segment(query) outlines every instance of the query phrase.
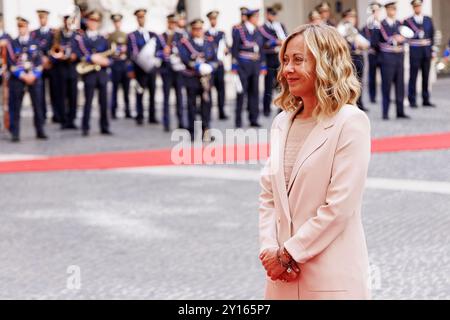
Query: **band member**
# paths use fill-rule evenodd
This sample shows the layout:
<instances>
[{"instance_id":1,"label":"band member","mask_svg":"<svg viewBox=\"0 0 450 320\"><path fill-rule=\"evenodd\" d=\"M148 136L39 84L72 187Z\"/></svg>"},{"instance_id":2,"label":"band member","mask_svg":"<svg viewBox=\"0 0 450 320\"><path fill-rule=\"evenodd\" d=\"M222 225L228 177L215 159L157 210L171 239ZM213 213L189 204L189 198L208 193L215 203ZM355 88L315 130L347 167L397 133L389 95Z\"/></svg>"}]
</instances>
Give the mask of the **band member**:
<instances>
[{"instance_id":1,"label":"band member","mask_svg":"<svg viewBox=\"0 0 450 320\"><path fill-rule=\"evenodd\" d=\"M433 22L431 18L422 14L422 0L410 1L414 11L414 15L404 21L404 25L408 27L414 31L414 38L409 40L410 52L410 76L408 90L408 99L412 108L417 108L416 93L416 86L418 73L421 69L422 79L422 91L423 107L436 107L430 101L429 82L429 78L431 62L433 56L433 52L432 48L434 44L434 29Z\"/></svg>"},{"instance_id":2,"label":"band member","mask_svg":"<svg viewBox=\"0 0 450 320\"><path fill-rule=\"evenodd\" d=\"M265 58L263 50L264 42L263 37L257 27L259 16L259 10L248 10L246 14L248 19L245 23L235 27L233 31L232 60L232 71L239 76L240 85L243 90L238 90L237 99L235 125L238 128L242 127L242 109L244 102L244 94L247 98L249 114L249 122L252 127L260 127L258 122L259 110L259 77L260 73L266 74Z\"/></svg>"},{"instance_id":3,"label":"band member","mask_svg":"<svg viewBox=\"0 0 450 320\"><path fill-rule=\"evenodd\" d=\"M59 109L56 102L55 93L57 89L55 88L56 84L55 74L52 69L49 56L49 51L53 42L53 32L48 25L48 19L49 11L45 9L40 9L36 11L38 15L40 27L37 29L31 32L31 37L37 41L42 52L42 61L44 70L42 80L43 83L42 88L42 105L44 109L44 117L47 117L47 93L49 93L53 116L51 120L55 123L61 123L61 116L59 113Z\"/></svg>"},{"instance_id":4,"label":"band member","mask_svg":"<svg viewBox=\"0 0 450 320\"><path fill-rule=\"evenodd\" d=\"M179 12L177 15L177 27L176 31L177 35L177 42L180 38L184 37L187 38L189 37L189 33L187 29L187 25L186 14L183 10L183 12Z\"/></svg>"},{"instance_id":5,"label":"band member","mask_svg":"<svg viewBox=\"0 0 450 320\"><path fill-rule=\"evenodd\" d=\"M263 101L263 112L266 117L270 116L271 110L273 91L277 84L276 78L280 64L278 55L282 43L287 37L287 33L285 28L281 23L277 21L278 12L282 9L280 3L266 9L266 20L263 26L259 28L264 40L264 45L263 49L266 59L267 73L265 77L265 83Z\"/></svg>"},{"instance_id":6,"label":"band member","mask_svg":"<svg viewBox=\"0 0 450 320\"><path fill-rule=\"evenodd\" d=\"M319 12L322 21L326 24L331 26L335 26L335 23L332 21L331 16L331 7L329 3L325 1L316 6L316 11Z\"/></svg>"},{"instance_id":7,"label":"band member","mask_svg":"<svg viewBox=\"0 0 450 320\"><path fill-rule=\"evenodd\" d=\"M58 89L55 93L56 105L60 108L57 113L61 116L61 129L77 129L75 123L77 110L78 82L78 75L76 71L76 66L77 56L75 52L76 42L76 30L72 27L74 17L67 15L63 17L64 26L55 32L52 47L49 52L55 78L58 79Z\"/></svg>"},{"instance_id":8,"label":"band member","mask_svg":"<svg viewBox=\"0 0 450 320\"><path fill-rule=\"evenodd\" d=\"M163 124L165 133L170 131L170 94L172 87L175 91L176 99L176 112L178 120L178 128L182 129L185 127L184 120L185 114L183 109L182 82L183 80L180 72L186 68L179 56L177 45L180 38L177 38L177 34L176 31L178 18L176 14L171 14L167 16L167 30L163 34L159 36L157 56L161 57L162 61L162 64L160 68L160 73L163 83Z\"/></svg>"},{"instance_id":9,"label":"band member","mask_svg":"<svg viewBox=\"0 0 450 320\"><path fill-rule=\"evenodd\" d=\"M217 30L217 20L219 13L218 11L212 11L207 14L210 24L210 29L206 32L206 36L209 37L210 41L213 41L218 59L218 67L214 73L214 79L213 83L215 88L216 88L219 113L219 120L227 120L228 118L225 112L225 76L224 61L225 57L228 53L228 48L226 43L225 32Z\"/></svg>"},{"instance_id":10,"label":"band member","mask_svg":"<svg viewBox=\"0 0 450 320\"><path fill-rule=\"evenodd\" d=\"M368 85L370 100L372 103L376 103L377 89L377 71L381 66L380 61L379 48L371 46L368 52L368 60L369 64L368 73ZM372 2L369 6L368 11L370 15L367 20L367 24L363 29L363 35L370 41L375 30L379 30L381 21L380 19L381 9L381 4L377 2Z\"/></svg>"},{"instance_id":11,"label":"band member","mask_svg":"<svg viewBox=\"0 0 450 320\"><path fill-rule=\"evenodd\" d=\"M312 10L308 15L308 19L310 24L317 25L319 25L323 23L321 16L317 10Z\"/></svg>"},{"instance_id":12,"label":"band member","mask_svg":"<svg viewBox=\"0 0 450 320\"><path fill-rule=\"evenodd\" d=\"M93 99L95 91L97 88L100 108L100 126L101 134L108 135L112 134L109 127L107 92L108 76L107 69L110 65L111 61L108 56L109 50L109 45L107 40L98 31L102 17L100 13L94 10L87 14L87 29L85 35L77 35L76 40L77 44L76 49L78 59L82 62L87 63L87 71L82 71L82 79L84 83L85 102L82 123L82 136L88 136L90 129L90 121Z\"/></svg>"},{"instance_id":13,"label":"band member","mask_svg":"<svg viewBox=\"0 0 450 320\"><path fill-rule=\"evenodd\" d=\"M183 72L184 81L187 93L188 119L188 129L191 135L191 139L195 139L194 132L194 125L197 112L197 99L201 99L200 111L202 123L202 131L203 141L207 142L215 139L209 134L211 105L211 92L212 76L215 68L217 68L217 57L215 53L214 43L205 37L203 29L204 22L200 19L195 19L190 23L191 29L191 34L189 38L182 38L178 46L181 58L186 68Z\"/></svg>"},{"instance_id":14,"label":"band member","mask_svg":"<svg viewBox=\"0 0 450 320\"><path fill-rule=\"evenodd\" d=\"M12 142L20 142L20 114L25 90L27 89L30 95L34 116L34 123L37 139L46 140L47 138L44 129L44 118L41 95L42 93L42 76L43 70L41 54L39 47L39 42L31 38L28 27L30 23L25 18L17 17L19 36L10 43L8 51L8 66L11 73L9 92L9 101L10 129L12 137Z\"/></svg>"},{"instance_id":15,"label":"band member","mask_svg":"<svg viewBox=\"0 0 450 320\"><path fill-rule=\"evenodd\" d=\"M240 10L239 8L241 15L241 20L240 24L244 24L248 19L247 15L247 11L250 10L246 7L240 7Z\"/></svg>"},{"instance_id":16,"label":"band member","mask_svg":"<svg viewBox=\"0 0 450 320\"><path fill-rule=\"evenodd\" d=\"M372 37L372 46L380 50L383 101L382 102L382 113L383 120L389 120L389 116L390 94L392 83L395 83L396 103L396 107L397 119L407 119L411 118L404 113L404 46L406 39L400 33L400 28L401 24L396 18L397 11L396 6L396 1L389 1L385 5L387 15L386 19L381 22L379 30L375 30Z\"/></svg>"},{"instance_id":17,"label":"band member","mask_svg":"<svg viewBox=\"0 0 450 320\"><path fill-rule=\"evenodd\" d=\"M121 30L123 16L120 14L112 14L111 19L114 25L115 31L108 36L108 41L110 46L114 44L116 48L116 52L112 56L111 74L113 86L112 90L111 113L112 119L117 119L118 99L118 94L119 86L122 87L125 106L125 118L130 119L132 118L130 107L129 95L130 81L128 74L129 62L127 56L127 34Z\"/></svg>"},{"instance_id":18,"label":"band member","mask_svg":"<svg viewBox=\"0 0 450 320\"><path fill-rule=\"evenodd\" d=\"M369 48L370 43L367 39L362 36L357 28L357 12L353 9L349 9L344 11L342 16L343 18L337 27L338 32L345 38L349 46L351 54L352 61L355 67L358 79L361 83L364 73L364 57L363 52ZM362 110L367 112L368 110L364 106L361 92L357 102L357 106Z\"/></svg>"},{"instance_id":19,"label":"band member","mask_svg":"<svg viewBox=\"0 0 450 320\"><path fill-rule=\"evenodd\" d=\"M144 107L143 102L144 90L148 87L149 93L149 105L148 122L152 124L157 124L155 106L156 76L156 69L153 70L147 73L136 63L136 58L144 47L151 41L157 42L157 36L156 34L145 29L147 9L137 9L134 13L138 23L138 29L132 33L129 34L127 39L128 55L132 61L130 77L135 77L142 90L136 90L136 108L137 112L136 121L137 125L142 125L144 120Z\"/></svg>"}]
</instances>

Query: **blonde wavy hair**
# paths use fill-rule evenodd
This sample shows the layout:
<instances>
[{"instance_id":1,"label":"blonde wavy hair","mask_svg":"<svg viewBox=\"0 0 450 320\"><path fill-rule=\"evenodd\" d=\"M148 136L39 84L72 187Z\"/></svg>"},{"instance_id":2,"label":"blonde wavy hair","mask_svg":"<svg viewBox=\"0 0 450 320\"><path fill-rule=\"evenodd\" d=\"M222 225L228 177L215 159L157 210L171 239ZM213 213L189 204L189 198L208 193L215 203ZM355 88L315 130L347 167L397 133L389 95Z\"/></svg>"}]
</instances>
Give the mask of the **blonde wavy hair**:
<instances>
[{"instance_id":1,"label":"blonde wavy hair","mask_svg":"<svg viewBox=\"0 0 450 320\"><path fill-rule=\"evenodd\" d=\"M283 75L283 62L287 44L294 38L301 35L303 36L307 48L315 58L316 64L315 70L316 74L315 90L318 103L312 116L319 120L333 115L337 112L346 104L355 105L361 93L361 86L355 72L347 42L338 32L335 28L325 25L317 25L307 24L299 27L291 34L287 38L284 42L279 53L279 57L281 64L277 77L281 89L279 94L274 101L275 105L288 112L293 112L298 110L301 101L301 97L295 97L290 93L288 84Z\"/></svg>"}]
</instances>

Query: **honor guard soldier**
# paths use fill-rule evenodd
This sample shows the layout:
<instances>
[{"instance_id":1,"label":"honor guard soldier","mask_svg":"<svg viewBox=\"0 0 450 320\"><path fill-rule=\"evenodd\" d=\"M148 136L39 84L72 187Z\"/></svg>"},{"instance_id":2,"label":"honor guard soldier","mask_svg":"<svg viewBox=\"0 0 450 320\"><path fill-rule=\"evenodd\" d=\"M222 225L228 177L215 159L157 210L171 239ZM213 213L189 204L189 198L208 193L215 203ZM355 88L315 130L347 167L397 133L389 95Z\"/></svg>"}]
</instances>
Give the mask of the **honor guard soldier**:
<instances>
[{"instance_id":1,"label":"honor guard soldier","mask_svg":"<svg viewBox=\"0 0 450 320\"><path fill-rule=\"evenodd\" d=\"M27 89L30 95L34 116L34 123L37 139L47 140L47 137L44 131L44 116L41 97L42 91L42 76L43 70L41 54L39 47L39 42L31 38L28 27L29 23L25 18L17 18L19 33L19 37L11 42L8 52L8 64L11 75L9 86L9 102L10 130L13 142L20 142L20 114L25 90Z\"/></svg>"},{"instance_id":2,"label":"honor guard soldier","mask_svg":"<svg viewBox=\"0 0 450 320\"><path fill-rule=\"evenodd\" d=\"M112 54L109 48L109 44L105 37L99 34L98 30L102 17L100 13L96 11L91 11L87 16L87 29L84 35L77 35L76 41L77 45L76 50L78 59L82 62L77 65L77 71L82 75L82 79L84 83L85 101L82 123L82 135L86 137L90 131L90 120L92 108L93 97L96 89L98 90L98 97L100 109L100 126L101 134L108 135L112 134L109 128L107 90L107 86L109 78L107 70L111 63L109 56Z\"/></svg>"},{"instance_id":3,"label":"honor guard soldier","mask_svg":"<svg viewBox=\"0 0 450 320\"><path fill-rule=\"evenodd\" d=\"M257 26L259 18L259 10L248 10L246 14L248 19L245 23L235 27L233 31L232 60L232 71L238 75L237 82L237 94L236 111L235 126L238 128L242 127L242 110L244 102L244 95L247 96L250 126L255 127L260 127L258 122L259 110L259 79L260 73L266 73L265 59L263 51L264 39Z\"/></svg>"},{"instance_id":4,"label":"honor guard soldier","mask_svg":"<svg viewBox=\"0 0 450 320\"><path fill-rule=\"evenodd\" d=\"M55 31L52 48L50 49L49 56L52 64L55 77L58 81L58 89L55 93L56 104L58 107L58 113L60 116L62 130L78 129L75 124L77 109L78 83L78 75L76 71L76 66L77 56L75 51L76 43L76 32L74 24L74 18L67 14L63 19L64 26L60 29Z\"/></svg>"},{"instance_id":5,"label":"honor guard soldier","mask_svg":"<svg viewBox=\"0 0 450 320\"><path fill-rule=\"evenodd\" d=\"M213 41L209 41L208 37L205 37L203 29L204 22L200 19L195 19L190 23L191 29L191 34L189 38L181 38L179 45L180 56L186 68L183 72L184 82L187 93L188 119L188 129L191 135L192 140L195 138L194 133L194 126L197 113L197 99L201 99L200 111L202 123L202 131L203 141L207 142L213 140L208 131L210 127L211 97L211 89L213 73L218 64Z\"/></svg>"},{"instance_id":6,"label":"honor guard soldier","mask_svg":"<svg viewBox=\"0 0 450 320\"><path fill-rule=\"evenodd\" d=\"M0 59L0 85L3 85L3 77L5 69L3 68L7 68L6 64L4 64L8 62L5 60L4 62L4 52L7 53L8 47L10 43L12 40L8 33L7 34L4 30L4 24L3 15L4 14L0 13L0 52L2 56Z\"/></svg>"},{"instance_id":7,"label":"honor guard soldier","mask_svg":"<svg viewBox=\"0 0 450 320\"><path fill-rule=\"evenodd\" d=\"M356 10L352 9L348 9L343 12L342 17L343 17L342 21L338 24L337 29L340 34L345 38L349 46L350 51L353 63L355 67L359 81L362 83L364 72L364 56L363 54L365 50L369 49L370 43L359 31L356 26L357 24L357 15ZM357 102L357 106L363 111L367 112L368 110L364 106L361 92Z\"/></svg>"},{"instance_id":8,"label":"honor guard soldier","mask_svg":"<svg viewBox=\"0 0 450 320\"><path fill-rule=\"evenodd\" d=\"M177 31L176 29L177 35L177 42L181 37L189 38L189 33L187 30L186 14L183 10L183 12L179 12L177 15Z\"/></svg>"},{"instance_id":9,"label":"honor guard soldier","mask_svg":"<svg viewBox=\"0 0 450 320\"><path fill-rule=\"evenodd\" d=\"M382 83L382 92L383 96L382 107L382 114L383 120L389 120L389 116L390 94L392 83L395 83L396 103L396 109L397 119L410 119L404 112L404 45L407 39L399 33L401 24L396 18L396 1L388 1L385 5L387 15L386 19L381 22L379 30L375 30L372 37L372 46L378 48L380 52Z\"/></svg>"},{"instance_id":10,"label":"honor guard soldier","mask_svg":"<svg viewBox=\"0 0 450 320\"><path fill-rule=\"evenodd\" d=\"M408 41L410 49L410 76L408 90L408 99L412 108L417 108L416 93L416 87L418 72L421 71L422 77L422 91L423 107L435 107L435 105L430 102L429 83L429 78L431 62L433 56L434 34L434 29L433 22L431 18L422 14L422 0L415 0L410 2L414 11L414 15L404 21L404 25L408 27L414 31L414 37Z\"/></svg>"},{"instance_id":11,"label":"honor guard soldier","mask_svg":"<svg viewBox=\"0 0 450 320\"><path fill-rule=\"evenodd\" d=\"M131 77L135 77L139 87L136 91L136 109L137 113L136 118L136 122L138 125L142 125L144 121L144 111L143 98L145 89L149 89L149 103L148 122L152 124L157 124L155 105L156 77L156 68L149 72L144 71L138 63L136 62L139 54L151 41L155 43L155 47L156 49L157 36L156 34L145 29L147 9L137 9L134 13L138 23L138 29L128 35L127 43L128 49L128 57L132 59L131 70Z\"/></svg>"},{"instance_id":12,"label":"honor guard soldier","mask_svg":"<svg viewBox=\"0 0 450 320\"><path fill-rule=\"evenodd\" d=\"M263 101L263 112L266 117L270 116L271 110L273 91L277 84L276 77L277 79L277 73L280 66L279 57L279 53L282 43L287 37L287 33L285 28L281 23L277 21L278 12L283 8L280 4L276 4L266 9L266 20L263 26L260 27L260 31L264 39L264 46L263 50L266 58L267 73L265 77L265 82Z\"/></svg>"},{"instance_id":13,"label":"honor guard soldier","mask_svg":"<svg viewBox=\"0 0 450 320\"><path fill-rule=\"evenodd\" d=\"M371 103L376 103L377 89L377 70L381 67L380 62L379 48L376 48L371 45L368 51L368 60L369 64L368 73L368 86L370 99ZM377 2L372 2L368 8L368 12L370 12L370 16L368 17L366 26L363 29L363 36L370 41L375 30L379 30L381 21L380 22L381 4Z\"/></svg>"},{"instance_id":14,"label":"honor guard soldier","mask_svg":"<svg viewBox=\"0 0 450 320\"><path fill-rule=\"evenodd\" d=\"M240 24L244 24L248 19L247 15L247 11L250 10L246 7L241 7L239 8L241 15L241 20Z\"/></svg>"},{"instance_id":15,"label":"honor guard soldier","mask_svg":"<svg viewBox=\"0 0 450 320\"><path fill-rule=\"evenodd\" d=\"M217 20L219 15L219 11L212 11L207 14L210 24L210 29L206 31L206 35L214 44L216 53L218 60L218 66L214 73L214 79L213 83L215 88L216 88L219 114L219 120L227 120L228 118L225 112L225 72L224 63L225 57L228 53L228 46L227 48L225 33L222 31L217 30Z\"/></svg>"},{"instance_id":16,"label":"honor guard soldier","mask_svg":"<svg viewBox=\"0 0 450 320\"><path fill-rule=\"evenodd\" d=\"M49 51L53 42L53 32L48 25L48 19L49 11L45 9L40 9L36 11L38 15L40 27L37 29L31 32L31 37L37 41L42 52L42 61L44 70L42 80L43 83L42 88L42 105L44 109L44 116L47 117L47 93L49 93L53 116L51 120L55 123L61 123L61 117L58 106L56 104L55 96L57 81L50 62Z\"/></svg>"},{"instance_id":17,"label":"honor guard soldier","mask_svg":"<svg viewBox=\"0 0 450 320\"><path fill-rule=\"evenodd\" d=\"M123 91L123 96L125 107L125 118L130 119L132 118L129 99L130 78L128 77L129 65L129 61L127 55L127 34L121 30L123 16L120 14L112 14L111 19L114 25L115 31L108 36L108 41L111 46L115 45L116 51L112 56L111 75L113 86L112 90L111 113L112 119L117 119L118 99L118 94L119 86L121 86Z\"/></svg>"},{"instance_id":18,"label":"honor guard soldier","mask_svg":"<svg viewBox=\"0 0 450 320\"><path fill-rule=\"evenodd\" d=\"M177 35L176 31L178 18L176 14L171 14L167 16L167 29L163 34L159 36L157 57L158 56L163 60L160 69L160 73L163 84L163 124L165 133L170 131L170 94L172 87L175 91L176 101L176 112L178 120L178 128L181 129L185 128L185 113L183 109L182 76L181 71L186 68L179 56L177 45L180 39Z\"/></svg>"},{"instance_id":19,"label":"honor guard soldier","mask_svg":"<svg viewBox=\"0 0 450 320\"><path fill-rule=\"evenodd\" d=\"M331 7L329 3L325 1L316 6L316 11L320 14L322 22L330 26L334 26L336 25L332 22L331 15Z\"/></svg>"}]
</instances>

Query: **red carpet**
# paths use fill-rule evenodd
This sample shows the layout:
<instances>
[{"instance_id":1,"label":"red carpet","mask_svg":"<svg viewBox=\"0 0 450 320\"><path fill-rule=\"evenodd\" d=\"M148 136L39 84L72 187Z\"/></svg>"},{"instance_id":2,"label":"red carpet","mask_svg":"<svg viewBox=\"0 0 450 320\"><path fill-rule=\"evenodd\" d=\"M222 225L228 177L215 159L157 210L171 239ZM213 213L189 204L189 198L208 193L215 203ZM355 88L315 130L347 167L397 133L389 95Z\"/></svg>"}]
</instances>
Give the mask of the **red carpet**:
<instances>
[{"instance_id":1,"label":"red carpet","mask_svg":"<svg viewBox=\"0 0 450 320\"><path fill-rule=\"evenodd\" d=\"M24 172L41 172L56 171L79 170L95 170L136 167L163 166L186 164L187 163L172 162L171 149L164 149L160 150L119 152L80 155L56 156L42 159L0 162L0 174ZM267 145L262 144L257 146L231 146L212 148L203 148L203 154L201 149L191 149L191 154L185 154L187 158L192 160L188 164L215 164L234 163L254 160L265 159L267 154ZM435 134L399 137L390 137L379 139L372 140L372 153L379 153L397 152L408 151L424 151L450 149L450 133L444 133L440 134ZM213 161L215 156L221 159L220 153L226 155L226 159L221 161ZM203 157L206 155L212 155L209 157Z\"/></svg>"}]
</instances>

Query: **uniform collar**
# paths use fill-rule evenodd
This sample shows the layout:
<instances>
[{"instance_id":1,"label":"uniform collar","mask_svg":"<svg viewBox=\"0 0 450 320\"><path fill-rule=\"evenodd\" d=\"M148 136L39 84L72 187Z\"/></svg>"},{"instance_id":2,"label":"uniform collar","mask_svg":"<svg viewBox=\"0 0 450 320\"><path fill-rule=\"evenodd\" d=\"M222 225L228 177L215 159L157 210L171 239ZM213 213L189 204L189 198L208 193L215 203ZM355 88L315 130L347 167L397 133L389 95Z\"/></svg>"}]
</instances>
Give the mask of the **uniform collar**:
<instances>
[{"instance_id":1,"label":"uniform collar","mask_svg":"<svg viewBox=\"0 0 450 320\"><path fill-rule=\"evenodd\" d=\"M92 39L96 39L99 35L99 32L97 31L88 31L90 30L86 31L86 35L90 38Z\"/></svg>"},{"instance_id":2,"label":"uniform collar","mask_svg":"<svg viewBox=\"0 0 450 320\"><path fill-rule=\"evenodd\" d=\"M249 32L251 34L253 34L256 28L254 25L247 21L244 24L246 28Z\"/></svg>"},{"instance_id":3,"label":"uniform collar","mask_svg":"<svg viewBox=\"0 0 450 320\"><path fill-rule=\"evenodd\" d=\"M195 44L199 46L203 46L204 42L204 38L202 37L198 38L192 38Z\"/></svg>"},{"instance_id":4,"label":"uniform collar","mask_svg":"<svg viewBox=\"0 0 450 320\"><path fill-rule=\"evenodd\" d=\"M41 26L40 29L39 29L42 34L45 34L49 32L50 28L47 26Z\"/></svg>"},{"instance_id":5,"label":"uniform collar","mask_svg":"<svg viewBox=\"0 0 450 320\"><path fill-rule=\"evenodd\" d=\"M422 24L424 20L424 15L422 14L418 15L414 15L413 17L416 23Z\"/></svg>"},{"instance_id":6,"label":"uniform collar","mask_svg":"<svg viewBox=\"0 0 450 320\"><path fill-rule=\"evenodd\" d=\"M30 39L30 35L29 34L25 36L19 36L19 38L18 39L21 44L26 43L28 43Z\"/></svg>"},{"instance_id":7,"label":"uniform collar","mask_svg":"<svg viewBox=\"0 0 450 320\"><path fill-rule=\"evenodd\" d=\"M396 21L396 20L389 17L386 17L386 21L388 25L392 27L393 26L395 25Z\"/></svg>"}]
</instances>

